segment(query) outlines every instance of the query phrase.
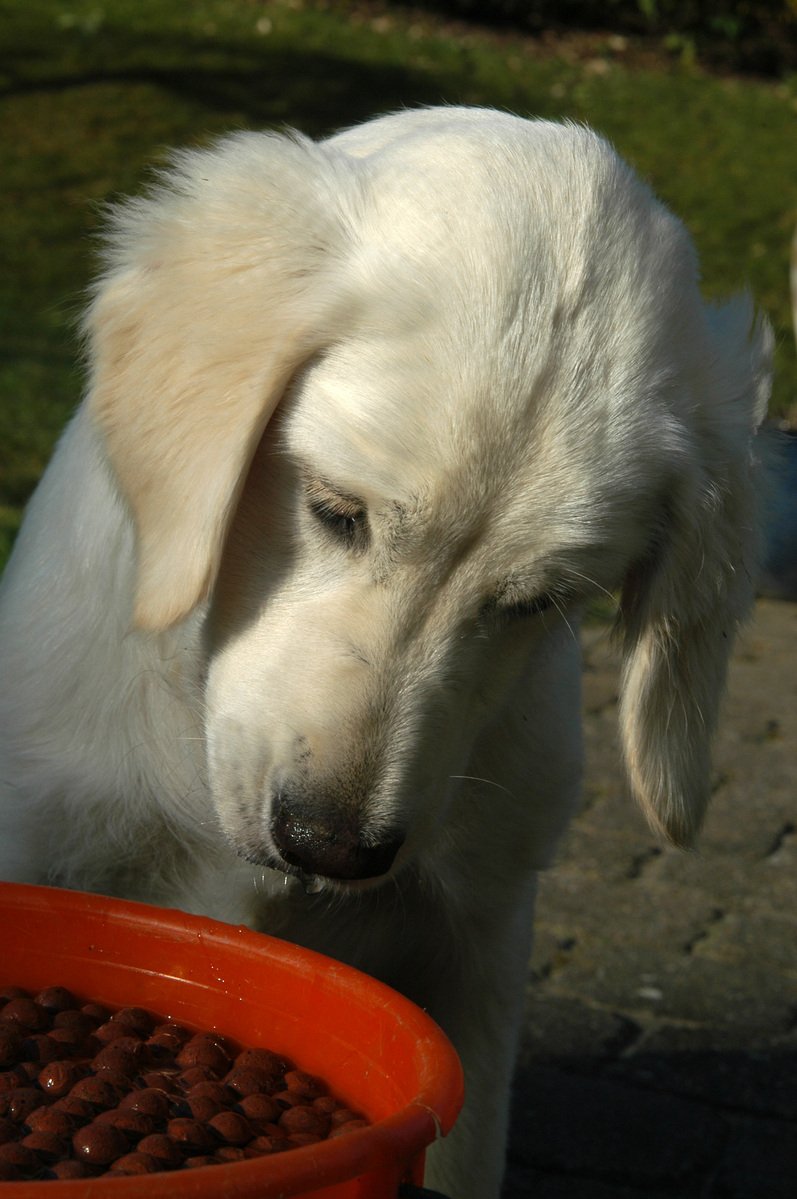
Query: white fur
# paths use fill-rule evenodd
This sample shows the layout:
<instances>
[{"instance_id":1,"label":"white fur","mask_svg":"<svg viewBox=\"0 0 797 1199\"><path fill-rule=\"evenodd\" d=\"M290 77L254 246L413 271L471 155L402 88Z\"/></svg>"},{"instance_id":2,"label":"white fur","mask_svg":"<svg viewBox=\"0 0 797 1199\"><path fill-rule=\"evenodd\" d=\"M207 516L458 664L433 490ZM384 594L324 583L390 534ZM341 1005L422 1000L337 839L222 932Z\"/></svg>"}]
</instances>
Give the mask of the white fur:
<instances>
[{"instance_id":1,"label":"white fur","mask_svg":"<svg viewBox=\"0 0 797 1199\"><path fill-rule=\"evenodd\" d=\"M696 832L708 794L708 750L734 630L749 610L756 545L752 438L765 404L769 337L743 297L716 311L702 303L688 235L600 137L585 129L478 110L442 109L391 115L316 145L298 136L238 134L207 150L181 154L152 193L117 210L109 233L107 265L87 318L90 388L32 502L5 579L0 610L0 876L125 894L247 922L350 961L403 990L437 1016L462 1053L471 1097L454 1134L430 1153L429 1182L458 1199L494 1199L500 1188L509 1085L529 952L536 871L547 864L578 797L580 771L578 617L585 600L619 588L626 663L621 729L633 787L652 823L679 844ZM264 863L278 862L272 818L280 802L372 846L397 833L405 839L388 876L302 885ZM352 514L354 526L327 527L310 504ZM516 607L547 595L544 612Z\"/></svg>"}]
</instances>

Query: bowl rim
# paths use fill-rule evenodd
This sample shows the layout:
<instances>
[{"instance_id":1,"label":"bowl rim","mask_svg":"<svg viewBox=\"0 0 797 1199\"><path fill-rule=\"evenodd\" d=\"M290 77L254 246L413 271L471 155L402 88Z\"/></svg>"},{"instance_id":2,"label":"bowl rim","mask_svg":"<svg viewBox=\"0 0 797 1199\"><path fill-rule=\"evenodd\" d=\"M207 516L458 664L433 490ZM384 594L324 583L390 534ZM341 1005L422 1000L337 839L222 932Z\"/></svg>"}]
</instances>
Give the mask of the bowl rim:
<instances>
[{"instance_id":1,"label":"bowl rim","mask_svg":"<svg viewBox=\"0 0 797 1199\"><path fill-rule=\"evenodd\" d=\"M349 995L392 1014L404 1033L414 1040L428 1065L419 1079L418 1093L396 1111L351 1134L266 1158L139 1176L61 1180L56 1193L66 1199L99 1199L99 1195L118 1194L121 1199L134 1193L160 1199L160 1195L188 1196L260 1194L264 1199L280 1195L288 1182L293 1195L310 1194L324 1187L423 1153L424 1148L451 1129L464 1099L464 1082L461 1063L450 1041L427 1013L391 987L360 971L316 951L249 928L174 909L58 887L0 881L0 910L5 913L3 922L26 913L53 920L54 935L58 936L58 922L84 920L110 932L158 933L160 941L201 945L243 959L254 954L306 978L323 976L325 985L333 986L343 1001ZM45 1192L53 1196L51 1179L3 1183L10 1199L39 1199ZM218 1181L212 1192L208 1187L208 1174ZM8 984L25 986L25 982L8 977ZM12 972L0 966L0 985L4 985L1 975ZM263 1178L264 1162L268 1162L267 1177Z\"/></svg>"}]
</instances>

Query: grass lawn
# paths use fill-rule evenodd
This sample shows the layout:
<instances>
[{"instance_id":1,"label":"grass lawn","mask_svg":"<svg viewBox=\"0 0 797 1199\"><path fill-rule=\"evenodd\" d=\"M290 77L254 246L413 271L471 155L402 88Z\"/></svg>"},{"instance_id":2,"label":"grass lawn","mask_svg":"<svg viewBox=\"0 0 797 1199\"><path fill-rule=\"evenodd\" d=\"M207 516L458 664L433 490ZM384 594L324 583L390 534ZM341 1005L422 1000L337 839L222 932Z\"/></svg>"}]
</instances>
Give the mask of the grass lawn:
<instances>
[{"instance_id":1,"label":"grass lawn","mask_svg":"<svg viewBox=\"0 0 797 1199\"><path fill-rule=\"evenodd\" d=\"M0 254L5 264L0 290L0 565L8 551L21 511L81 390L81 374L75 321L94 263L92 237L99 225L101 201L138 187L169 145L200 142L226 129L295 125L316 136L389 108L442 102L488 104L527 114L585 120L608 135L690 227L702 255L706 293L716 296L748 285L775 325L778 345L773 414L797 418L797 373L788 300L788 247L797 212L797 82L721 79L678 64L633 65L616 39L593 42L590 54L552 53L519 36L482 35L410 13L397 15L337 2L232 0L0 0Z\"/></svg>"}]
</instances>

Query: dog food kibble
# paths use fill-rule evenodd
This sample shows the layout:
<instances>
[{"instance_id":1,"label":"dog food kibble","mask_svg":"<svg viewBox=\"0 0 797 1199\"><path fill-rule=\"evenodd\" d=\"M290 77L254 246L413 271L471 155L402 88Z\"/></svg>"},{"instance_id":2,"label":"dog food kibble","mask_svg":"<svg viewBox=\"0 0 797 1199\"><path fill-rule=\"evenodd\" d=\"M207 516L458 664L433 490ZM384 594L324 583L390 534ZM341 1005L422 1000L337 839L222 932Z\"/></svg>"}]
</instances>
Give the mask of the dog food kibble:
<instances>
[{"instance_id":1,"label":"dog food kibble","mask_svg":"<svg viewBox=\"0 0 797 1199\"><path fill-rule=\"evenodd\" d=\"M108 1166L128 1151L128 1143L125 1134L111 1125L95 1121L76 1131L72 1139L75 1157L92 1165Z\"/></svg>"},{"instance_id":2,"label":"dog food kibble","mask_svg":"<svg viewBox=\"0 0 797 1199\"><path fill-rule=\"evenodd\" d=\"M115 1175L128 1175L150 1173L163 1169L162 1164L150 1154L138 1151L128 1153L117 1159L109 1172Z\"/></svg>"},{"instance_id":3,"label":"dog food kibble","mask_svg":"<svg viewBox=\"0 0 797 1199\"><path fill-rule=\"evenodd\" d=\"M52 1012L57 1013L74 1008L74 998L69 991L61 987L50 987L44 989L34 996L34 1002L40 1006Z\"/></svg>"},{"instance_id":4,"label":"dog food kibble","mask_svg":"<svg viewBox=\"0 0 797 1199\"><path fill-rule=\"evenodd\" d=\"M61 986L50 986L34 994L14 985L0 989L0 1182L40 1179L64 1179L136 1175L230 1163L295 1149L366 1127L367 1121L329 1093L324 1083L268 1049L238 1048L214 1032L197 1032L158 1017L137 1006L114 1011L94 1002L82 1002Z\"/></svg>"}]
</instances>

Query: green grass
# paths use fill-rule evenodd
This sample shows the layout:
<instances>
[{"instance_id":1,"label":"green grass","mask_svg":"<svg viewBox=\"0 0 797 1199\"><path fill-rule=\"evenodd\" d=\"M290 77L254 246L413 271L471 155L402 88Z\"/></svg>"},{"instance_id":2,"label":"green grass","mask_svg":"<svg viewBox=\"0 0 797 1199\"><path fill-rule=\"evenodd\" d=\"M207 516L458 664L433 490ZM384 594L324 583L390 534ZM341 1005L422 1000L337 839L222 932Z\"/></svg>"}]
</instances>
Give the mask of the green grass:
<instances>
[{"instance_id":1,"label":"green grass","mask_svg":"<svg viewBox=\"0 0 797 1199\"><path fill-rule=\"evenodd\" d=\"M7 266L0 284L0 561L10 545L22 506L33 488L61 428L79 399L81 380L75 321L95 262L92 236L99 226L101 202L138 187L169 145L199 142L228 129L296 125L315 136L394 107L442 102L490 104L529 114L585 120L607 134L689 226L702 253L706 293L716 296L748 285L775 325L778 345L773 413L797 415L797 375L787 289L788 244L797 214L797 173L794 168L797 85L715 78L666 62L656 69L629 68L606 52L584 62L545 57L528 39L451 32L431 18L360 16L354 6L248 0L206 0L169 4L159 0L0 0L0 255Z\"/></svg>"}]
</instances>

